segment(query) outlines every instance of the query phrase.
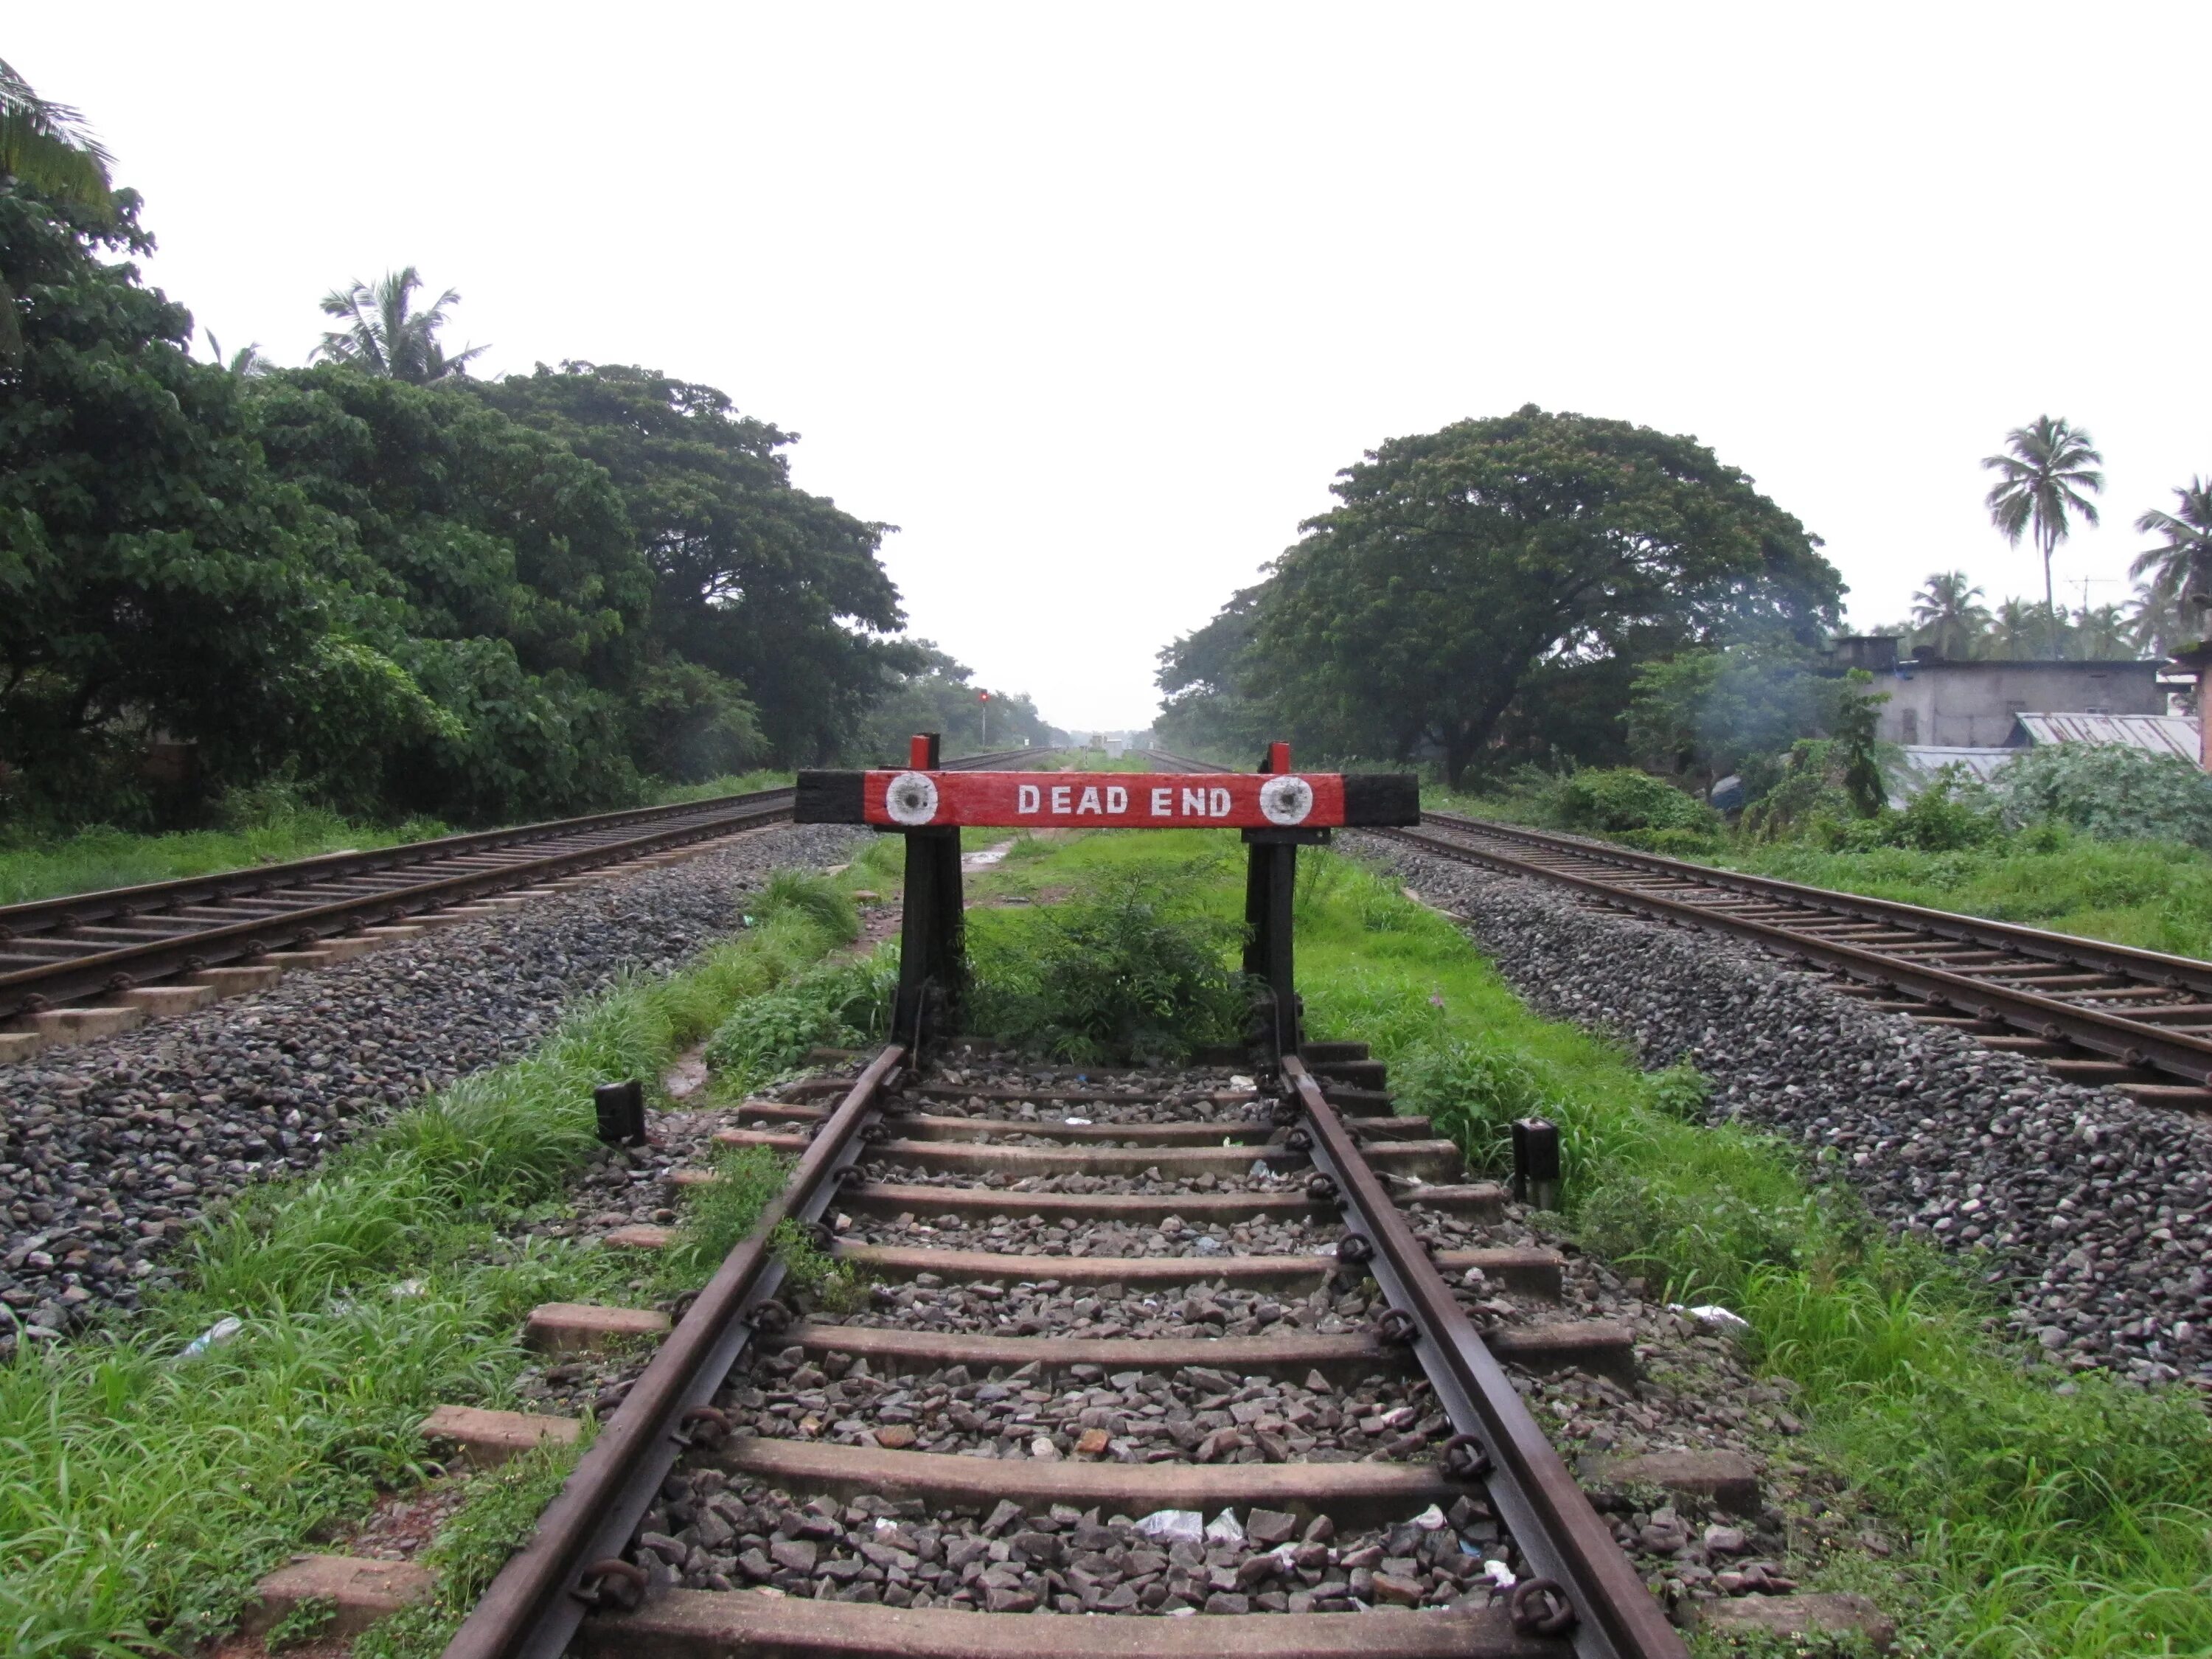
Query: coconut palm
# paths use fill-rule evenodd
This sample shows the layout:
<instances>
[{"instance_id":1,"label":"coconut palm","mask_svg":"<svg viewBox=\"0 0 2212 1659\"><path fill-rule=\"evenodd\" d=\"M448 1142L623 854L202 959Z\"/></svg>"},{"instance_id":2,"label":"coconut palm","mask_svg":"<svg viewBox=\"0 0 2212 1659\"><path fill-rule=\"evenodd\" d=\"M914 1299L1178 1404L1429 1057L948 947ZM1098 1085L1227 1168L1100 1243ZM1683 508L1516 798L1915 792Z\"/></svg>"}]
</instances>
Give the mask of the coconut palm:
<instances>
[{"instance_id":1,"label":"coconut palm","mask_svg":"<svg viewBox=\"0 0 2212 1659\"><path fill-rule=\"evenodd\" d=\"M2185 617L2177 595L2152 585L2139 584L2129 608L2130 641L2142 653L2161 657L2170 655L2182 645L2197 638L2203 631L2201 625L2192 629Z\"/></svg>"},{"instance_id":2,"label":"coconut palm","mask_svg":"<svg viewBox=\"0 0 2212 1659\"><path fill-rule=\"evenodd\" d=\"M1989 639L1994 655L2002 659L2022 660L2043 652L2056 653L2057 640L2064 621L2050 605L2009 596L1995 611Z\"/></svg>"},{"instance_id":3,"label":"coconut palm","mask_svg":"<svg viewBox=\"0 0 2212 1659\"><path fill-rule=\"evenodd\" d=\"M2014 547L2030 532L2043 560L2046 585L2045 611L2054 620L2057 617L2051 563L2057 545L2069 533L2069 513L2076 511L2089 526L2100 522L2096 507L2088 496L2102 489L2101 458L2087 433L2046 415L2008 434L2007 453L1985 458L1982 465L2001 475L1985 500L1994 523ZM2057 655L2054 634L2051 654Z\"/></svg>"},{"instance_id":4,"label":"coconut palm","mask_svg":"<svg viewBox=\"0 0 2212 1659\"><path fill-rule=\"evenodd\" d=\"M258 378L270 373L276 366L264 353L257 341L226 356L216 337L210 329L207 332L210 350L217 363L233 375L241 379Z\"/></svg>"},{"instance_id":5,"label":"coconut palm","mask_svg":"<svg viewBox=\"0 0 2212 1659\"><path fill-rule=\"evenodd\" d=\"M9 64L0 60L0 176L44 195L101 207L110 202L112 158L92 135L81 113L70 106L42 99Z\"/></svg>"},{"instance_id":6,"label":"coconut palm","mask_svg":"<svg viewBox=\"0 0 2212 1659\"><path fill-rule=\"evenodd\" d=\"M460 295L450 288L426 309L414 310L411 297L422 285L418 272L411 266L386 276L374 289L357 280L347 289L331 291L320 303L325 314L348 320L344 330L326 333L313 356L326 361L349 364L372 374L423 384L465 374L465 365L488 348L477 346L448 357L435 338L447 320L446 307L459 302Z\"/></svg>"},{"instance_id":7,"label":"coconut palm","mask_svg":"<svg viewBox=\"0 0 2212 1659\"><path fill-rule=\"evenodd\" d=\"M2150 587L2171 601L2185 618L2212 603L2212 485L2202 477L2193 477L2189 486L2173 490L2179 500L2179 514L2154 509L2142 514L2134 524L2137 532L2163 537L2161 544L2139 555L2131 564L2130 574L2139 580L2148 577Z\"/></svg>"},{"instance_id":8,"label":"coconut palm","mask_svg":"<svg viewBox=\"0 0 2212 1659\"><path fill-rule=\"evenodd\" d=\"M2092 608L2086 605L2074 613L2069 641L2069 655L2078 659L2095 661L2112 660L2131 655L2131 628L2119 604L2107 604Z\"/></svg>"},{"instance_id":9,"label":"coconut palm","mask_svg":"<svg viewBox=\"0 0 2212 1659\"><path fill-rule=\"evenodd\" d=\"M1912 626L1915 642L1933 646L1940 655L1957 660L1970 657L1990 625L1990 612L1980 602L1984 590L1971 583L1964 571L1932 573L1912 600Z\"/></svg>"},{"instance_id":10,"label":"coconut palm","mask_svg":"<svg viewBox=\"0 0 2212 1659\"><path fill-rule=\"evenodd\" d=\"M70 106L42 99L9 64L0 60L0 191L22 187L49 198L105 210L112 201L111 157L91 134L80 112ZM0 276L0 363L11 367L21 362L23 345L14 289Z\"/></svg>"}]
</instances>

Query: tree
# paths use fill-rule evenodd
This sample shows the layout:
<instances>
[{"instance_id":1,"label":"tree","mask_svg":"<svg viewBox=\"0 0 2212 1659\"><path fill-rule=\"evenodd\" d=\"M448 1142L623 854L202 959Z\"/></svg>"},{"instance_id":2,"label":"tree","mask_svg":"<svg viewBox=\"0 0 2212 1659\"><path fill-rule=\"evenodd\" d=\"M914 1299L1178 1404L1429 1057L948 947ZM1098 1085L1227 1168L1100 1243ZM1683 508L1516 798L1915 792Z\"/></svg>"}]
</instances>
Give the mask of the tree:
<instances>
[{"instance_id":1,"label":"tree","mask_svg":"<svg viewBox=\"0 0 2212 1659\"><path fill-rule=\"evenodd\" d=\"M973 684L972 671L926 639L908 641L922 659L922 668L902 676L893 690L870 712L860 757L879 764L902 760L908 738L917 732L935 731L942 735L946 758L1023 745L1024 742L1049 745L1053 733L1026 696L992 690L988 706L980 700L983 689ZM989 708L988 742L983 726L983 709Z\"/></svg>"},{"instance_id":2,"label":"tree","mask_svg":"<svg viewBox=\"0 0 2212 1659\"><path fill-rule=\"evenodd\" d=\"M787 764L823 763L866 747L869 710L908 675L929 672L915 647L886 637L904 626L897 591L878 558L887 526L862 520L793 485L783 453L795 436L738 411L725 392L641 368L572 362L493 382L471 382L468 395L560 441L605 470L620 493L626 517L650 568L654 588L645 648L658 659L698 664L735 684L752 702L770 752Z\"/></svg>"},{"instance_id":3,"label":"tree","mask_svg":"<svg viewBox=\"0 0 2212 1659\"><path fill-rule=\"evenodd\" d=\"M41 98L11 65L0 59L0 189L23 189L56 203L105 212L112 206L111 157L95 139L78 110ZM20 363L23 344L16 293L0 278L0 365L13 367Z\"/></svg>"},{"instance_id":4,"label":"tree","mask_svg":"<svg viewBox=\"0 0 2212 1659\"><path fill-rule=\"evenodd\" d=\"M2108 604L2094 607L2082 607L2074 614L2069 632L2069 654L2077 659L2094 661L2112 660L2130 654L2131 628L2118 604Z\"/></svg>"},{"instance_id":5,"label":"tree","mask_svg":"<svg viewBox=\"0 0 2212 1659\"><path fill-rule=\"evenodd\" d=\"M191 747L206 788L252 779L302 751L343 762L353 746L422 713L404 686L346 646L347 590L330 578L337 546L332 526L265 468L245 383L189 356L190 313L140 283L135 265L100 256L149 251L132 191L100 204L40 198L20 187L0 195L0 273L23 296L21 357L0 383L0 744L17 801L43 816L143 820L147 801L136 760L155 732Z\"/></svg>"},{"instance_id":6,"label":"tree","mask_svg":"<svg viewBox=\"0 0 2212 1659\"><path fill-rule=\"evenodd\" d=\"M227 356L210 329L207 333L210 349L216 362L234 376L243 379L257 378L271 372L276 366L263 351L258 342L252 342Z\"/></svg>"},{"instance_id":7,"label":"tree","mask_svg":"<svg viewBox=\"0 0 2212 1659\"><path fill-rule=\"evenodd\" d=\"M660 735L643 730L684 696L683 684L650 681L643 636L652 600L651 574L613 483L599 466L453 386L421 386L331 364L275 373L254 383L261 443L270 465L337 526L340 569L371 641L416 681L451 722L380 755L361 784L369 799L477 821L622 804L639 793L639 764ZM723 706L707 714L712 720L750 712Z\"/></svg>"},{"instance_id":8,"label":"tree","mask_svg":"<svg viewBox=\"0 0 2212 1659\"><path fill-rule=\"evenodd\" d=\"M2185 618L2177 598L2157 587L2139 583L2129 607L2129 639L2142 653L2159 657L2168 656L2198 635L2202 624L2193 629Z\"/></svg>"},{"instance_id":9,"label":"tree","mask_svg":"<svg viewBox=\"0 0 2212 1659\"><path fill-rule=\"evenodd\" d=\"M1336 507L1304 526L1304 538L1279 559L1261 601L1243 694L1265 699L1276 729L1323 751L1407 760L1432 747L1454 787L1490 748L1503 717L1541 672L1565 665L1650 659L1690 645L1764 636L1812 641L1835 621L1841 581L1802 526L1695 441L1630 424L1527 406L1506 417L1461 422L1433 434L1391 441L1339 476Z\"/></svg>"},{"instance_id":10,"label":"tree","mask_svg":"<svg viewBox=\"0 0 2212 1659\"><path fill-rule=\"evenodd\" d=\"M2066 632L2066 613L2036 599L2006 599L1989 627L1989 641L1998 656L2008 661L2026 661L2033 657L2058 657L2059 641Z\"/></svg>"},{"instance_id":11,"label":"tree","mask_svg":"<svg viewBox=\"0 0 2212 1659\"><path fill-rule=\"evenodd\" d=\"M1984 590L1972 584L1964 572L1932 573L1913 599L1912 624L1916 642L1929 645L1946 659L1962 659L1972 656L1992 620L1987 607L1980 603Z\"/></svg>"},{"instance_id":12,"label":"tree","mask_svg":"<svg viewBox=\"0 0 2212 1659\"><path fill-rule=\"evenodd\" d=\"M2212 483L2194 477L2188 486L2174 489L2179 509L2177 514L2153 508L2140 515L2134 525L2139 533L2162 537L2161 544L2139 555L2131 564L2130 574L2138 580L2149 578L2149 591L2177 612L2172 642L2178 645L2185 629L2203 630L2202 611L2212 603Z\"/></svg>"},{"instance_id":13,"label":"tree","mask_svg":"<svg viewBox=\"0 0 2212 1659\"><path fill-rule=\"evenodd\" d=\"M447 357L435 337L447 321L446 310L461 299L457 290L447 289L427 310L412 309L412 295L422 285L415 267L388 274L373 289L358 279L346 289L332 290L320 303L327 315L347 320L343 330L325 333L313 356L322 361L346 364L370 374L421 385L465 375L465 365L489 348L475 346Z\"/></svg>"},{"instance_id":14,"label":"tree","mask_svg":"<svg viewBox=\"0 0 2212 1659\"><path fill-rule=\"evenodd\" d=\"M1163 694L1162 711L1153 726L1163 746L1224 757L1256 753L1268 715L1245 698L1239 689L1249 672L1249 657L1263 589L1258 586L1238 591L1207 624L1177 638L1158 653L1156 683Z\"/></svg>"},{"instance_id":15,"label":"tree","mask_svg":"<svg viewBox=\"0 0 2212 1659\"><path fill-rule=\"evenodd\" d=\"M1981 465L2000 475L1985 500L1994 523L2015 548L2024 534L2031 533L2042 558L2046 582L2045 612L2053 620L2058 616L2051 566L2056 547L2069 532L2069 513L2077 512L2089 526L2099 523L2099 514L2089 495L2102 490L2101 457L2087 433L2046 415L2008 434L2006 453L1985 458ZM2057 655L2055 631L2050 643L2051 655Z\"/></svg>"}]
</instances>

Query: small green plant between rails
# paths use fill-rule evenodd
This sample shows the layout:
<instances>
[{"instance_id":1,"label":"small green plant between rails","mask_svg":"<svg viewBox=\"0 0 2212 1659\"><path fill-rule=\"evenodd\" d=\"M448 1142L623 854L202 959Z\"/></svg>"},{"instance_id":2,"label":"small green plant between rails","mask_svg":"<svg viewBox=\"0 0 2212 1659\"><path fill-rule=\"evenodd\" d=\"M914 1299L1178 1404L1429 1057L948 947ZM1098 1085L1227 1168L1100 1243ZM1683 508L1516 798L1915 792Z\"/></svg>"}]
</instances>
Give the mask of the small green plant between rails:
<instances>
[{"instance_id":1,"label":"small green plant between rails","mask_svg":"<svg viewBox=\"0 0 2212 1659\"><path fill-rule=\"evenodd\" d=\"M1682 1300L1722 1301L1751 1322L1753 1354L1769 1374L1792 1381L1814 1440L1910 1544L1891 1564L1848 1557L1834 1568L1837 1587L1877 1589L1918 1652L2029 1658L2212 1653L2212 1430L2189 1390L2136 1389L2095 1374L2069 1377L1998 1338L1971 1267L1890 1238L1842 1186L1808 1180L1803 1156L1780 1141L1705 1120L1706 1081L1686 1066L1644 1073L1612 1042L1531 1013L1449 920L1405 899L1391 883L1336 854L1306 853L1297 898L1299 976L1313 1036L1365 1040L1389 1066L1401 1110L1425 1112L1464 1147L1474 1170L1503 1173L1513 1118L1538 1112L1562 1124L1566 1162L1563 1221L1587 1246ZM1083 836L1058 841L1010 879L1044 887L1094 885L1101 871L1175 881L1178 865L1204 872L1188 902L1224 918L1242 911L1234 841L1202 831L1141 836Z\"/></svg>"},{"instance_id":2,"label":"small green plant between rails","mask_svg":"<svg viewBox=\"0 0 2212 1659\"><path fill-rule=\"evenodd\" d=\"M666 981L627 983L573 1013L525 1060L460 1081L336 1154L317 1175L256 1188L198 1226L155 1280L143 1312L0 1366L0 1631L11 1654L118 1656L183 1650L228 1628L258 1575L307 1544L321 1528L365 1516L377 1492L413 1486L423 1475L417 1423L435 1403L513 1406L512 1381L529 1360L516 1342L523 1315L544 1300L635 1299L653 1286L615 1254L525 1231L557 1201L566 1178L597 1152L591 1089L613 1077L657 1078L670 1058L715 1028L740 1000L775 991L844 942L810 907L761 898L750 929ZM188 1345L227 1317L242 1322L234 1337L187 1356ZM478 1525L474 1485L455 1535Z\"/></svg>"}]
</instances>

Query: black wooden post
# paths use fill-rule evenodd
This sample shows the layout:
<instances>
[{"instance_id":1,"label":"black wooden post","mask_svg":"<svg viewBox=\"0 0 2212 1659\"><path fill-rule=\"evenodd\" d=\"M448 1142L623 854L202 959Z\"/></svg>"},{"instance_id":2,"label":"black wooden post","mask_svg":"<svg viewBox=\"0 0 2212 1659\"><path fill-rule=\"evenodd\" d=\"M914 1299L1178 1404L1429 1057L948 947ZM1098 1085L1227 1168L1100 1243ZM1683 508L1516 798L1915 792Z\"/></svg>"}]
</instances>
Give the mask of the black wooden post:
<instances>
[{"instance_id":1,"label":"black wooden post","mask_svg":"<svg viewBox=\"0 0 2212 1659\"><path fill-rule=\"evenodd\" d=\"M1295 988L1293 935L1297 846L1324 843L1330 838L1326 830L1247 829L1241 836L1249 849L1246 903L1247 941L1243 956L1243 970L1265 986L1261 1047L1269 1062L1299 1052L1303 1037L1302 1010ZM1289 745L1274 742L1258 769L1267 775L1290 770Z\"/></svg>"},{"instance_id":2,"label":"black wooden post","mask_svg":"<svg viewBox=\"0 0 2212 1659\"><path fill-rule=\"evenodd\" d=\"M905 857L900 977L894 1004L892 1036L919 1051L932 1042L958 1032L963 1024L967 988L960 830L956 826L904 830ZM924 733L915 738L908 766L917 771L936 771L939 759L939 735Z\"/></svg>"}]
</instances>

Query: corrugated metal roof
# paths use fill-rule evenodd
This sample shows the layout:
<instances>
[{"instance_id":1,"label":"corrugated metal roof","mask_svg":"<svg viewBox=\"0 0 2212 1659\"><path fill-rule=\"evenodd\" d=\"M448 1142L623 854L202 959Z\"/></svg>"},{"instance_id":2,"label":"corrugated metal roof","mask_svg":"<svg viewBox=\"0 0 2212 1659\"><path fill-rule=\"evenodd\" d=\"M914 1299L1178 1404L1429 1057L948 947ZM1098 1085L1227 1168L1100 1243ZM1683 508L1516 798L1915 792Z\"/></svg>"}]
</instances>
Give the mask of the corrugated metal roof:
<instances>
[{"instance_id":1,"label":"corrugated metal roof","mask_svg":"<svg viewBox=\"0 0 2212 1659\"><path fill-rule=\"evenodd\" d=\"M2038 745L2075 742L2100 744L2123 744L2157 753L2171 753L2196 764L2201 755L2199 729L2196 722L2182 716L2145 714L2106 714L2065 712L2021 713L2016 717L2028 744Z\"/></svg>"},{"instance_id":2,"label":"corrugated metal roof","mask_svg":"<svg viewBox=\"0 0 2212 1659\"><path fill-rule=\"evenodd\" d=\"M1900 805L1932 782L1941 768L1955 764L1979 781L1988 782L2002 765L2020 756L2020 748L1938 745L1905 745L1890 777L1893 805Z\"/></svg>"},{"instance_id":3,"label":"corrugated metal roof","mask_svg":"<svg viewBox=\"0 0 2212 1659\"><path fill-rule=\"evenodd\" d=\"M1986 783L2006 762L2020 760L2020 750L1982 750L1954 744L1907 744L1905 747L1905 771L1923 783L1948 765L1961 765Z\"/></svg>"}]
</instances>

